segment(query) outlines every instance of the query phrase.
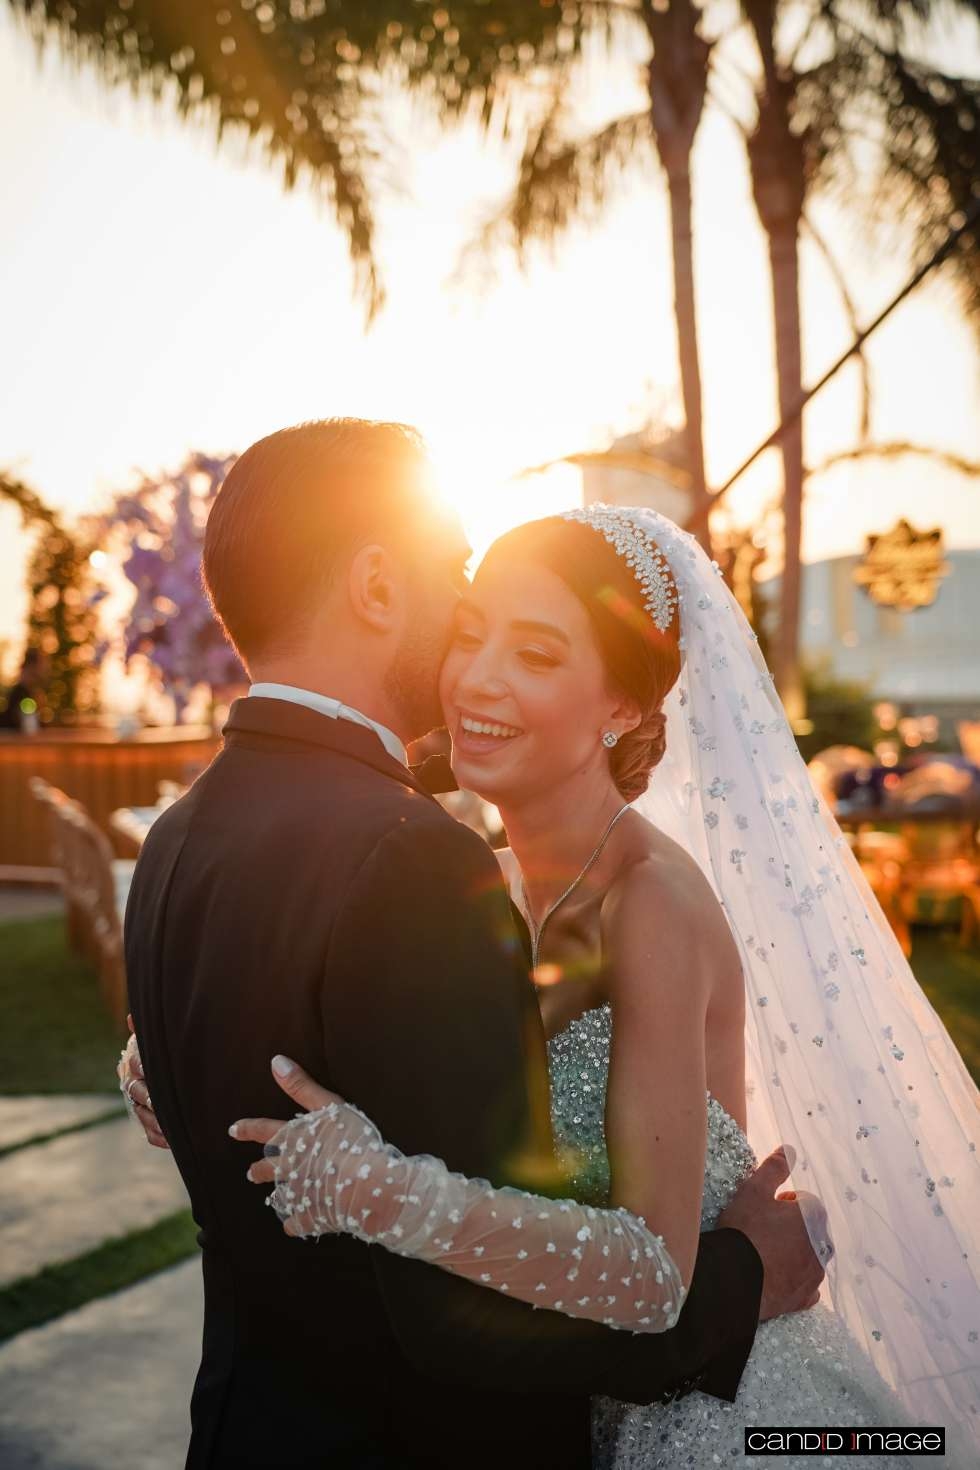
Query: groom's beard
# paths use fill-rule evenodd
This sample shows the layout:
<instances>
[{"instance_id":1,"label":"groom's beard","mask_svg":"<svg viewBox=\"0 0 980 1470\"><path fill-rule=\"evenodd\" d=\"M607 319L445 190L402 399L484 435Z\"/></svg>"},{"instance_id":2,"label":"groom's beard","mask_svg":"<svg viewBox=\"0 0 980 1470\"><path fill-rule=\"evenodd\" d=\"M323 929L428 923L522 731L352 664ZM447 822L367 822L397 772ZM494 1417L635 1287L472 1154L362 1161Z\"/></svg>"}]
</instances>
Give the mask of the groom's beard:
<instances>
[{"instance_id":1,"label":"groom's beard","mask_svg":"<svg viewBox=\"0 0 980 1470\"><path fill-rule=\"evenodd\" d=\"M420 619L401 644L385 676L385 692L400 713L403 726L409 733L409 741L415 740L444 725L445 721L439 698L439 674L445 651L445 635L439 636Z\"/></svg>"}]
</instances>

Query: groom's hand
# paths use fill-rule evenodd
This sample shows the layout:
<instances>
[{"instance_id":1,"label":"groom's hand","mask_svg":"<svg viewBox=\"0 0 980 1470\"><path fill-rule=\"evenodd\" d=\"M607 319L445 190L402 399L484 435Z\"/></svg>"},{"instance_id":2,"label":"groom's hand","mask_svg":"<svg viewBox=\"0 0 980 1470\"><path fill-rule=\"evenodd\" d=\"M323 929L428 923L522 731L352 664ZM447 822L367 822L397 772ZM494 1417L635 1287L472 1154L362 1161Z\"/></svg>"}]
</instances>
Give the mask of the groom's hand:
<instances>
[{"instance_id":1,"label":"groom's hand","mask_svg":"<svg viewBox=\"0 0 980 1470\"><path fill-rule=\"evenodd\" d=\"M738 1229L749 1238L761 1257L765 1269L760 1321L810 1307L816 1303L825 1271L811 1244L803 1207L810 1224L827 1243L825 1260L832 1254L824 1207L816 1196L790 1191L777 1192L789 1177L791 1165L783 1148L770 1155L743 1183L718 1220L718 1227Z\"/></svg>"}]
</instances>

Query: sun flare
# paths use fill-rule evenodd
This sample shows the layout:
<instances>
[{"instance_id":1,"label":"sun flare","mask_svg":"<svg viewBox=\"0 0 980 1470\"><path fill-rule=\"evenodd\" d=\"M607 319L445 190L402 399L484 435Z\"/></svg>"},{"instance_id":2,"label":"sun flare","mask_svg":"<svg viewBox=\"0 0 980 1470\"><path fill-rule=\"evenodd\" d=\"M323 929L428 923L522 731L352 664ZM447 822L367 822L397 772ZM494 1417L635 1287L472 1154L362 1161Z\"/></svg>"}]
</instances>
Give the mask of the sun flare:
<instances>
[{"instance_id":1,"label":"sun flare","mask_svg":"<svg viewBox=\"0 0 980 1470\"><path fill-rule=\"evenodd\" d=\"M464 437L432 435L429 441L434 474L434 493L460 515L473 552L471 567L476 567L493 541L513 526L581 504L582 489L581 472L572 465L558 463L537 474L522 476L519 461L507 460L501 451L466 442Z\"/></svg>"}]
</instances>

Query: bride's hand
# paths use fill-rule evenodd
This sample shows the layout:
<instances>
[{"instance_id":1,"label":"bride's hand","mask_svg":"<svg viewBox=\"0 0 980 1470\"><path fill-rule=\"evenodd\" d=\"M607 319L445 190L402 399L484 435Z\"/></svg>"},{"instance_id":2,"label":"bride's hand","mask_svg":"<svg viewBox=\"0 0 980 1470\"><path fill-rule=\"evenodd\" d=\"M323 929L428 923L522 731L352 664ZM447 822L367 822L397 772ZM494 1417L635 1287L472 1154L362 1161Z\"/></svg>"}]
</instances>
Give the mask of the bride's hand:
<instances>
[{"instance_id":1,"label":"bride's hand","mask_svg":"<svg viewBox=\"0 0 980 1470\"><path fill-rule=\"evenodd\" d=\"M245 1177L254 1184L276 1184L278 1150L270 1142L280 1130L286 1126L286 1120L265 1118L238 1119L229 1129L230 1136L237 1142L261 1144L268 1152L262 1160L250 1166ZM272 1059L272 1073L279 1087L305 1112L315 1112L332 1104L340 1104L342 1100L315 1081L305 1070L288 1058L280 1055ZM298 1235L302 1233L298 1228L291 1229L292 1221L286 1220L283 1227L287 1234Z\"/></svg>"},{"instance_id":2,"label":"bride's hand","mask_svg":"<svg viewBox=\"0 0 980 1470\"><path fill-rule=\"evenodd\" d=\"M247 1170L251 1182L276 1185L266 1199L289 1237L314 1238L341 1234L430 1264L528 1303L633 1331L662 1332L676 1324L685 1295L683 1280L662 1241L626 1210L599 1210L568 1201L556 1201L452 1173L441 1160L425 1155L407 1157L385 1141L375 1124L355 1107L323 1089L298 1066L278 1057L273 1070L279 1083L294 1102L307 1109L285 1124L273 1119L241 1120L229 1130L236 1140L262 1144L267 1156ZM616 1281L631 1289L623 1294Z\"/></svg>"}]
</instances>

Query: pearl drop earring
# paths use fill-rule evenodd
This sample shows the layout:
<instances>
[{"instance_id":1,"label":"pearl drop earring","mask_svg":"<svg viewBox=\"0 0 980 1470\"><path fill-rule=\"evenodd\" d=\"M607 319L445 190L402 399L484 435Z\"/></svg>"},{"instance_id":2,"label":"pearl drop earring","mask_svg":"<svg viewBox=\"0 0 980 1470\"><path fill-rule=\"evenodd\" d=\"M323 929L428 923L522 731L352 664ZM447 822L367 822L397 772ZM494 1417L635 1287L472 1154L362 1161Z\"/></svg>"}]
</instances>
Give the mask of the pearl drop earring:
<instances>
[{"instance_id":1,"label":"pearl drop earring","mask_svg":"<svg viewBox=\"0 0 980 1470\"><path fill-rule=\"evenodd\" d=\"M602 743L606 748L611 749L617 746L619 739L618 733L612 731L607 731L602 736Z\"/></svg>"}]
</instances>

